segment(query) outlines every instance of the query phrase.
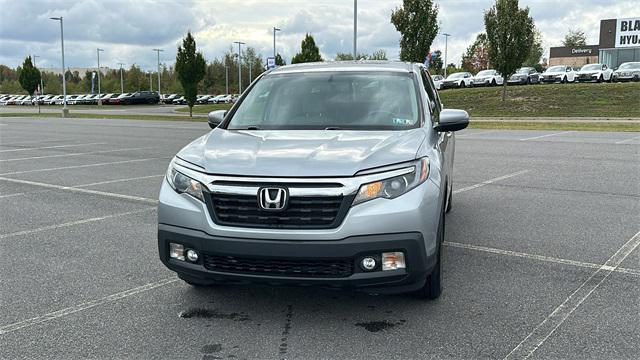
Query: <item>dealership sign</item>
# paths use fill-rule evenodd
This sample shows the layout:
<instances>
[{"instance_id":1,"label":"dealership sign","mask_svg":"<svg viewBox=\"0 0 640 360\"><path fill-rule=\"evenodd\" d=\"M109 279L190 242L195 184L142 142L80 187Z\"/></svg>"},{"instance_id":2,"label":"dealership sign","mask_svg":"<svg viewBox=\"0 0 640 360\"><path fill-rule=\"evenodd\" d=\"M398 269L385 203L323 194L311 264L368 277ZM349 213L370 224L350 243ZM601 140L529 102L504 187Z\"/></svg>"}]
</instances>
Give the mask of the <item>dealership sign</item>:
<instances>
[{"instance_id":1,"label":"dealership sign","mask_svg":"<svg viewBox=\"0 0 640 360\"><path fill-rule=\"evenodd\" d=\"M640 47L640 18L629 18L625 19L617 19L616 32L615 47Z\"/></svg>"}]
</instances>

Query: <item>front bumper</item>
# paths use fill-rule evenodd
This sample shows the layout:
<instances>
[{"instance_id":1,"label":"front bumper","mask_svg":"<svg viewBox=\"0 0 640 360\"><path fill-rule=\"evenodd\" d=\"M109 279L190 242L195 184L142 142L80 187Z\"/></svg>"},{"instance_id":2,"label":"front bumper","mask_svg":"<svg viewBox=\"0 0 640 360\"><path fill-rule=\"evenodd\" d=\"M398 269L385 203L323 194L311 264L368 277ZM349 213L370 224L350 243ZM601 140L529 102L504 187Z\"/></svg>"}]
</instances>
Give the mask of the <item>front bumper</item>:
<instances>
[{"instance_id":1,"label":"front bumper","mask_svg":"<svg viewBox=\"0 0 640 360\"><path fill-rule=\"evenodd\" d=\"M160 259L170 269L188 277L222 283L315 286L333 288L346 288L373 293L393 293L417 290L423 286L427 275L431 272L437 261L435 253L428 255L422 235L415 232L358 236L329 241L303 241L288 239L274 239L270 240L213 236L203 232L159 223L158 232L158 242ZM204 259L209 256L222 256L230 259L241 258L259 259L266 262L287 261L301 261L319 259L327 261L346 258L352 261L352 271L349 276L333 277L318 277L285 275L257 273L248 268L238 265L237 269L213 269ZM401 251L405 253L406 268L386 271L377 270L366 272L360 268L359 261L366 256L375 256L386 251ZM184 244L185 248L196 250L201 255L196 263L169 258L169 242Z\"/></svg>"},{"instance_id":2,"label":"front bumper","mask_svg":"<svg viewBox=\"0 0 640 360\"><path fill-rule=\"evenodd\" d=\"M640 79L640 74L627 75L623 75L615 74L615 72L612 76L613 81L625 82L628 81L639 81Z\"/></svg>"},{"instance_id":3,"label":"front bumper","mask_svg":"<svg viewBox=\"0 0 640 360\"><path fill-rule=\"evenodd\" d=\"M527 78L519 78L517 79L510 79L506 82L509 84L526 84L527 82Z\"/></svg>"}]
</instances>

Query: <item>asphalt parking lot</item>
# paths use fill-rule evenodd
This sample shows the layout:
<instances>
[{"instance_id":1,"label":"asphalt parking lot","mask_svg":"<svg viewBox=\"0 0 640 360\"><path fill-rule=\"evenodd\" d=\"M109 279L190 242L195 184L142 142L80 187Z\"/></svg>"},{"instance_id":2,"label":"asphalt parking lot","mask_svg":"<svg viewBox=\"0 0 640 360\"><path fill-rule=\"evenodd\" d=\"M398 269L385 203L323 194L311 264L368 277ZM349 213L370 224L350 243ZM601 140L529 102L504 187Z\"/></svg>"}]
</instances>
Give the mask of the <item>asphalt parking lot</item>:
<instances>
[{"instance_id":1,"label":"asphalt parking lot","mask_svg":"<svg viewBox=\"0 0 640 360\"><path fill-rule=\"evenodd\" d=\"M637 359L640 353L640 133L598 133L594 132L465 130L457 135L453 208L446 220L446 243L444 261L445 291L438 301L426 302L405 295L381 296L307 288L225 287L198 290L181 282L161 264L157 256L155 200L169 160L182 146L209 130L206 123L154 121L0 118L0 358L140 358L259 359L360 358L497 358L501 359L594 358Z\"/></svg>"}]
</instances>

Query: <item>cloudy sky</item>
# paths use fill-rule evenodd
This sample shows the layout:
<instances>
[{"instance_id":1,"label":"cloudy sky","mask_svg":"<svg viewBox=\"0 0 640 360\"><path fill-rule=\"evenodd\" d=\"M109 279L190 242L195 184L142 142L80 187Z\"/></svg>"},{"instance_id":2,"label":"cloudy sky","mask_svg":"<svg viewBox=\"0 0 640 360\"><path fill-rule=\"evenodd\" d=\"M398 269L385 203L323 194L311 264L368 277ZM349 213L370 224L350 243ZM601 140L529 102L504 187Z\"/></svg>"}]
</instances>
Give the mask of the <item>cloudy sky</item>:
<instances>
[{"instance_id":1,"label":"cloudy sky","mask_svg":"<svg viewBox=\"0 0 640 360\"><path fill-rule=\"evenodd\" d=\"M65 60L68 67L95 67L97 46L106 51L100 55L103 66L117 67L116 63L136 64L145 69L154 69L156 62L156 55L152 48L162 48L161 63L173 64L177 46L186 31L191 30L199 48L208 60L219 57L236 41L242 41L255 48L265 57L272 53L272 26L283 29L277 36L277 48L287 61L295 54L305 33L313 35L325 59L333 59L336 52L352 52L353 0L132 0L0 0L0 63L13 67L18 66L28 54L37 54L38 67L60 67L60 38L59 23L48 18L63 15L65 28ZM549 46L559 46L563 36L569 28L581 28L587 35L589 44L598 44L599 20L607 18L623 18L640 15L636 0L520 0L521 6L529 6L537 27L541 30L547 55ZM461 55L479 32L483 31L483 13L494 2L486 0L435 0L440 6L439 20L441 31L450 33L448 48L448 62L459 62ZM369 53L377 49L385 49L390 59L398 59L399 34L389 20L392 9L401 5L402 0L358 0L358 50ZM440 35L434 42L432 49L444 49L444 38Z\"/></svg>"}]
</instances>

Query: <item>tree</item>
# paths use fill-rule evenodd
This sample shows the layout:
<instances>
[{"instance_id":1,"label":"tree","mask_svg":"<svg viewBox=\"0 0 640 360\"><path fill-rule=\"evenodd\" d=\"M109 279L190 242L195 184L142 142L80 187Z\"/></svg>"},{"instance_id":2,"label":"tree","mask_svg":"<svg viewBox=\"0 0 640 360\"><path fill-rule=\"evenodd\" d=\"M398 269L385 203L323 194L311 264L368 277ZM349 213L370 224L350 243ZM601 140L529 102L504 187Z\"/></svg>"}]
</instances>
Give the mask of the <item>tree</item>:
<instances>
[{"instance_id":1,"label":"tree","mask_svg":"<svg viewBox=\"0 0 640 360\"><path fill-rule=\"evenodd\" d=\"M571 47L586 46L586 36L584 32L580 29L569 29L567 34L565 36L563 42L563 46L567 47Z\"/></svg>"},{"instance_id":2,"label":"tree","mask_svg":"<svg viewBox=\"0 0 640 360\"><path fill-rule=\"evenodd\" d=\"M349 53L337 53L335 59L337 61L346 61L353 60L353 54ZM359 53L361 54L357 54L357 60L366 60L368 57L368 55L363 53Z\"/></svg>"},{"instance_id":3,"label":"tree","mask_svg":"<svg viewBox=\"0 0 640 360\"><path fill-rule=\"evenodd\" d=\"M313 37L307 33L305 37L301 43L301 51L294 56L291 61L292 64L301 63L322 61L319 49L316 45Z\"/></svg>"},{"instance_id":4,"label":"tree","mask_svg":"<svg viewBox=\"0 0 640 360\"><path fill-rule=\"evenodd\" d=\"M278 66L282 66L286 65L286 63L282 57L279 53L277 53L275 59L275 64Z\"/></svg>"},{"instance_id":5,"label":"tree","mask_svg":"<svg viewBox=\"0 0 640 360\"><path fill-rule=\"evenodd\" d=\"M41 76L40 71L35 67L34 67L30 55L24 61L21 71L19 72L19 76L18 80L22 88L26 91L32 97L40 82Z\"/></svg>"},{"instance_id":6,"label":"tree","mask_svg":"<svg viewBox=\"0 0 640 360\"><path fill-rule=\"evenodd\" d=\"M388 60L387 57L386 51L382 49L380 49L375 51L369 56L368 60Z\"/></svg>"},{"instance_id":7,"label":"tree","mask_svg":"<svg viewBox=\"0 0 640 360\"><path fill-rule=\"evenodd\" d=\"M529 7L520 10L518 0L496 0L495 5L484 14L484 18L491 64L503 76L504 82L502 92L502 101L506 101L506 96L507 78L513 74L522 64L530 54L534 36L534 25L533 20L529 15Z\"/></svg>"},{"instance_id":8,"label":"tree","mask_svg":"<svg viewBox=\"0 0 640 360\"><path fill-rule=\"evenodd\" d=\"M432 74L438 74L442 73L443 66L443 62L442 53L440 50L437 50L433 52L432 58L429 64L429 72Z\"/></svg>"},{"instance_id":9,"label":"tree","mask_svg":"<svg viewBox=\"0 0 640 360\"><path fill-rule=\"evenodd\" d=\"M487 39L487 35L485 33L481 33L477 35L475 42L467 48L466 53L462 57L462 68L466 71L476 73L481 70L487 69L489 64L489 59Z\"/></svg>"},{"instance_id":10,"label":"tree","mask_svg":"<svg viewBox=\"0 0 640 360\"><path fill-rule=\"evenodd\" d=\"M179 80L184 90L184 96L188 106L190 117L192 117L192 109L195 104L197 95L198 84L204 77L206 70L206 63L201 52L196 52L196 42L189 31L183 41L183 45L178 47L175 68Z\"/></svg>"},{"instance_id":11,"label":"tree","mask_svg":"<svg viewBox=\"0 0 640 360\"><path fill-rule=\"evenodd\" d=\"M544 50L542 44L542 35L539 30L534 28L534 33L533 40L530 53L524 63L527 66L536 67L536 70L540 71L541 68L540 63Z\"/></svg>"},{"instance_id":12,"label":"tree","mask_svg":"<svg viewBox=\"0 0 640 360\"><path fill-rule=\"evenodd\" d=\"M438 5L434 4L432 0L403 0L403 6L392 11L391 22L401 34L400 47L400 60L414 62L424 62L426 55L429 53L431 45L438 32L439 27L437 21L437 17L439 9Z\"/></svg>"}]
</instances>

